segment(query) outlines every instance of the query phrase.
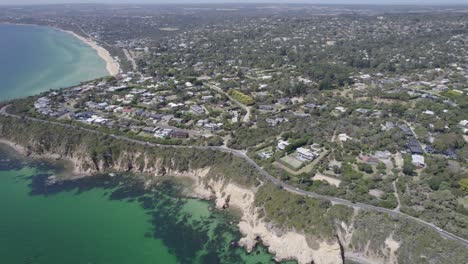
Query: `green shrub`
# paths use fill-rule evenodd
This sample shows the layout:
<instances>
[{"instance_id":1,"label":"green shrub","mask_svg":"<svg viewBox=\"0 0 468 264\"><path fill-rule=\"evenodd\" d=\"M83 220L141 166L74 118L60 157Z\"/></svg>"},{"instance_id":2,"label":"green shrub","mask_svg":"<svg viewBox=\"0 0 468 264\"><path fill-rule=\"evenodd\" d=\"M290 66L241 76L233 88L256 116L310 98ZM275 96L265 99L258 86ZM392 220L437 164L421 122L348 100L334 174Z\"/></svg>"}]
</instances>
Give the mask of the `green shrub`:
<instances>
[{"instance_id":1,"label":"green shrub","mask_svg":"<svg viewBox=\"0 0 468 264\"><path fill-rule=\"evenodd\" d=\"M228 92L228 94L241 103L247 105L253 105L255 102L253 98L239 91L234 89L230 89Z\"/></svg>"}]
</instances>

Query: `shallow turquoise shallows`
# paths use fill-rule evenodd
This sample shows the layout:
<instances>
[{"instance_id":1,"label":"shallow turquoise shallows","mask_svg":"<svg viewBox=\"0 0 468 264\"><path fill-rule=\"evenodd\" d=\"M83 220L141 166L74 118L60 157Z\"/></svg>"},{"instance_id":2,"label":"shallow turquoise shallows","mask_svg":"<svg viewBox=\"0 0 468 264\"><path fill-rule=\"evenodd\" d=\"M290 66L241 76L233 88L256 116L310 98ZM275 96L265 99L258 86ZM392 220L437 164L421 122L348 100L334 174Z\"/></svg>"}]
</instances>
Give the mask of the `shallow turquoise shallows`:
<instances>
[{"instance_id":1,"label":"shallow turquoise shallows","mask_svg":"<svg viewBox=\"0 0 468 264\"><path fill-rule=\"evenodd\" d=\"M226 212L211 210L212 204L206 201L184 198L179 195L186 184L165 181L150 191L143 189L141 183L134 180L134 176L98 176L52 185L47 185L47 178L58 172L49 165L27 162L11 157L0 149L0 263L17 264L31 263L38 264L142 264L159 263L164 264L187 263L273 263L272 257L264 247L259 246L250 254L235 244L241 237L236 227L234 216Z\"/></svg>"},{"instance_id":2,"label":"shallow turquoise shallows","mask_svg":"<svg viewBox=\"0 0 468 264\"><path fill-rule=\"evenodd\" d=\"M44 91L76 85L83 81L91 80L100 77L107 76L106 63L98 56L96 51L89 46L70 34L47 27L15 25L0 24L0 101L37 94Z\"/></svg>"}]
</instances>

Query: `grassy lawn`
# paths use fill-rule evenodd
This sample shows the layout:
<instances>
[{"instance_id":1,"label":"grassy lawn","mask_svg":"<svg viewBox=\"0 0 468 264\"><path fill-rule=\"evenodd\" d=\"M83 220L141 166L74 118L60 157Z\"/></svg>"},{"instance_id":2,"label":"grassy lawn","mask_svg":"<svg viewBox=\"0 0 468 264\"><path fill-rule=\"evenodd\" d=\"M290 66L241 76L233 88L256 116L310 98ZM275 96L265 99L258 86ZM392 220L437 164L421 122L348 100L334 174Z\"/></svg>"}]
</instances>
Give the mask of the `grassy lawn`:
<instances>
[{"instance_id":1,"label":"grassy lawn","mask_svg":"<svg viewBox=\"0 0 468 264\"><path fill-rule=\"evenodd\" d=\"M304 173L310 173L315 167L318 162L329 154L329 151L325 151L320 154L320 156L311 162L304 166L303 165L304 163L294 157L294 155L288 156L281 158L281 162L275 162L274 165L284 170L290 174L293 175L298 175ZM301 162L301 167L293 167L291 163L285 163L290 161L289 160L294 160L291 162Z\"/></svg>"},{"instance_id":2,"label":"grassy lawn","mask_svg":"<svg viewBox=\"0 0 468 264\"><path fill-rule=\"evenodd\" d=\"M300 174L296 171L298 170L294 170L281 163L277 161L276 161L272 164L279 168L283 170L292 175L297 175Z\"/></svg>"},{"instance_id":3,"label":"grassy lawn","mask_svg":"<svg viewBox=\"0 0 468 264\"><path fill-rule=\"evenodd\" d=\"M282 157L280 160L283 165L285 165L294 170L296 170L300 169L303 165L304 163L297 159L293 156L284 156L286 157Z\"/></svg>"},{"instance_id":4,"label":"grassy lawn","mask_svg":"<svg viewBox=\"0 0 468 264\"><path fill-rule=\"evenodd\" d=\"M144 132L140 132L138 135L138 136L143 137L150 138L154 138L154 136L155 135Z\"/></svg>"},{"instance_id":5,"label":"grassy lawn","mask_svg":"<svg viewBox=\"0 0 468 264\"><path fill-rule=\"evenodd\" d=\"M272 146L268 146L268 147L263 148L255 152L258 153L256 154L263 152L268 152L273 151L273 147Z\"/></svg>"}]
</instances>

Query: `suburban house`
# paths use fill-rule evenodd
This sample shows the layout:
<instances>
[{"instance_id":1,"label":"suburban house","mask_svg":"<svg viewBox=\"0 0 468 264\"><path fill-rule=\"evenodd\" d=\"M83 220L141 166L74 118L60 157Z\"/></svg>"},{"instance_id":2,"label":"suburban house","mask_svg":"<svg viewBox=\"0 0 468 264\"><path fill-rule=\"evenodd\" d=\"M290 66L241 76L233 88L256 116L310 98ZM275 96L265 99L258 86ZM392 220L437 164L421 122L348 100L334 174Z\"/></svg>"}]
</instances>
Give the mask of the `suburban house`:
<instances>
[{"instance_id":1,"label":"suburban house","mask_svg":"<svg viewBox=\"0 0 468 264\"><path fill-rule=\"evenodd\" d=\"M420 168L424 168L426 166L424 158L424 156L415 154L416 155L412 155L412 162L416 167Z\"/></svg>"},{"instance_id":2,"label":"suburban house","mask_svg":"<svg viewBox=\"0 0 468 264\"><path fill-rule=\"evenodd\" d=\"M143 132L151 134L155 132L156 128L154 127L143 127L142 130Z\"/></svg>"},{"instance_id":3,"label":"suburban house","mask_svg":"<svg viewBox=\"0 0 468 264\"><path fill-rule=\"evenodd\" d=\"M301 147L296 150L296 151L299 156L300 159L306 161L311 161L317 157L318 155L317 153L313 152L309 149L308 149Z\"/></svg>"},{"instance_id":4,"label":"suburban house","mask_svg":"<svg viewBox=\"0 0 468 264\"><path fill-rule=\"evenodd\" d=\"M275 107L274 107L270 105L259 105L259 109L262 110L267 111L271 111L275 110Z\"/></svg>"},{"instance_id":5,"label":"suburban house","mask_svg":"<svg viewBox=\"0 0 468 264\"><path fill-rule=\"evenodd\" d=\"M265 121L271 126L276 126L284 122L286 122L289 120L285 118L274 118L276 119L267 118Z\"/></svg>"},{"instance_id":6,"label":"suburban house","mask_svg":"<svg viewBox=\"0 0 468 264\"><path fill-rule=\"evenodd\" d=\"M204 109L201 107L197 105L192 105L190 108L194 113L202 115L200 114L204 114Z\"/></svg>"},{"instance_id":7,"label":"suburban house","mask_svg":"<svg viewBox=\"0 0 468 264\"><path fill-rule=\"evenodd\" d=\"M305 108L314 109L319 107L320 106L312 103L309 103L304 105Z\"/></svg>"},{"instance_id":8,"label":"suburban house","mask_svg":"<svg viewBox=\"0 0 468 264\"><path fill-rule=\"evenodd\" d=\"M407 125L403 124L401 125L399 125L400 130L407 136L413 136L413 134L411 130Z\"/></svg>"},{"instance_id":9,"label":"suburban house","mask_svg":"<svg viewBox=\"0 0 468 264\"><path fill-rule=\"evenodd\" d=\"M159 128L155 131L154 135L155 137L162 138L167 138L173 130L171 129L163 129Z\"/></svg>"},{"instance_id":10,"label":"suburban house","mask_svg":"<svg viewBox=\"0 0 468 264\"><path fill-rule=\"evenodd\" d=\"M279 140L278 144L277 145L277 149L280 150L284 150L288 145L289 147L289 143L287 141Z\"/></svg>"},{"instance_id":11,"label":"suburban house","mask_svg":"<svg viewBox=\"0 0 468 264\"><path fill-rule=\"evenodd\" d=\"M345 108L341 106L337 106L336 108L335 106L335 110L340 111L338 112L345 113L346 112L346 108Z\"/></svg>"},{"instance_id":12,"label":"suburban house","mask_svg":"<svg viewBox=\"0 0 468 264\"><path fill-rule=\"evenodd\" d=\"M174 138L188 138L189 134L187 132L178 130L173 130L169 133L169 137Z\"/></svg>"},{"instance_id":13,"label":"suburban house","mask_svg":"<svg viewBox=\"0 0 468 264\"><path fill-rule=\"evenodd\" d=\"M343 134L339 134L338 137L339 141L345 142L346 141L352 139L351 137L344 133Z\"/></svg>"},{"instance_id":14,"label":"suburban house","mask_svg":"<svg viewBox=\"0 0 468 264\"><path fill-rule=\"evenodd\" d=\"M272 152L274 151L263 151L265 152L261 152L257 154L263 159L268 159L272 157L274 153Z\"/></svg>"},{"instance_id":15,"label":"suburban house","mask_svg":"<svg viewBox=\"0 0 468 264\"><path fill-rule=\"evenodd\" d=\"M378 164L380 160L375 157L365 155L361 155L360 157L359 155L359 159L365 163L372 164Z\"/></svg>"},{"instance_id":16,"label":"suburban house","mask_svg":"<svg viewBox=\"0 0 468 264\"><path fill-rule=\"evenodd\" d=\"M408 148L412 154L415 154L422 155L424 152L421 146L418 141L414 138L412 138L408 141L407 146Z\"/></svg>"}]
</instances>

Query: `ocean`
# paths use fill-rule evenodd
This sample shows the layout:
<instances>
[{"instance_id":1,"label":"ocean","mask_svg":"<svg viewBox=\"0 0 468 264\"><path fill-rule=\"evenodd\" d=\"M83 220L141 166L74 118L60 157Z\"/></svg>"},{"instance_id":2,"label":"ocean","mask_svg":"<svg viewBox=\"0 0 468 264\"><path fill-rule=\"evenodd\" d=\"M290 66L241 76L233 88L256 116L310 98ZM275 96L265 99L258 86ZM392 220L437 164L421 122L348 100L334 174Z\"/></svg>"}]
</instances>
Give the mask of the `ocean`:
<instances>
[{"instance_id":1,"label":"ocean","mask_svg":"<svg viewBox=\"0 0 468 264\"><path fill-rule=\"evenodd\" d=\"M159 263L163 264L182 263L274 263L272 255L260 244L250 255L235 243L242 237L237 228L235 213L215 210L213 202L187 198L181 195L188 184L167 180L150 190L145 190L140 182L135 180L135 175L119 175L112 177L105 175L84 178L51 185L47 184L47 179L52 175L63 175L69 173L63 163L33 160L20 156L8 147L0 145L0 263L19 264L102 264ZM0 39L1 76L0 99L10 99L38 93L53 88L76 84L82 81L105 75L105 64L93 50L70 35L44 27L0 25L0 35L9 37ZM9 61L9 67L3 61Z\"/></svg>"},{"instance_id":2,"label":"ocean","mask_svg":"<svg viewBox=\"0 0 468 264\"><path fill-rule=\"evenodd\" d=\"M213 203L196 199L184 198L181 194L185 185L179 182L165 181L150 190L145 190L142 183L129 175L125 176L119 175L112 177L106 175L84 178L52 185L48 184L47 177L67 173L62 164L26 159L14 154L8 147L2 146L0 151L0 263L68 264L109 263L109 264L152 263L168 264L179 263L274 263L271 256L263 246L259 246L250 254L236 244L240 236L235 224L236 219L233 213L213 209Z\"/></svg>"},{"instance_id":3,"label":"ocean","mask_svg":"<svg viewBox=\"0 0 468 264\"><path fill-rule=\"evenodd\" d=\"M87 81L100 77L107 76L106 64L91 47L70 34L47 27L1 24L0 26L0 101L37 94L44 91L76 85L83 81Z\"/></svg>"},{"instance_id":4,"label":"ocean","mask_svg":"<svg viewBox=\"0 0 468 264\"><path fill-rule=\"evenodd\" d=\"M235 215L229 212L214 210L211 202L181 196L185 184L169 180L163 182L151 190L144 190L142 182L138 181L132 175L110 177L109 175L90 177L49 185L47 178L53 175L62 175L67 172L62 164L26 159L16 154L6 146L1 146L0 151L0 249L0 263L70 264L97 263L122 264L137 263L141 264L150 263L274 263L271 256L264 247L259 246L250 254L236 244L240 236L235 224Z\"/></svg>"}]
</instances>

